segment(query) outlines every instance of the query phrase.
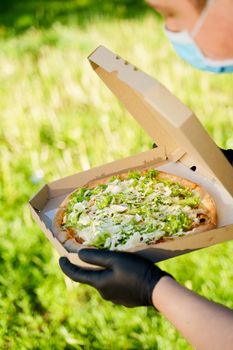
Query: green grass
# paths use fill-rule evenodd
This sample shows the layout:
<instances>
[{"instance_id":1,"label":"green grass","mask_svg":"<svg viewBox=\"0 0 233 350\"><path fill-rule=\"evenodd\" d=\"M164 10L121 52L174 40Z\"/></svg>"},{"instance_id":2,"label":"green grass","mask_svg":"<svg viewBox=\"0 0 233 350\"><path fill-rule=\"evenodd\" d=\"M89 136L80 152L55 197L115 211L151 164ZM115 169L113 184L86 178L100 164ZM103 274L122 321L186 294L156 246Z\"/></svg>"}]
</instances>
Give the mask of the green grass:
<instances>
[{"instance_id":1,"label":"green grass","mask_svg":"<svg viewBox=\"0 0 233 350\"><path fill-rule=\"evenodd\" d=\"M163 34L161 21L150 13L146 12L139 17L90 16L84 25L69 20L63 24L53 19L47 26L38 25L16 33L3 22L0 43L0 114L0 198L0 349L151 349L192 349L175 329L160 315L150 308L128 309L103 301L95 290L87 286L75 284L64 278L58 266L58 256L40 230L32 220L26 202L44 183L107 162L141 152L151 147L152 141L116 100L92 70L85 57L101 43L158 79L196 113L218 145L227 148L233 148L232 89L232 77L227 75L216 76L194 70L176 57ZM181 283L210 299L233 308L232 287L233 278L232 267L232 241L161 263L162 267L171 273ZM40 168L44 173L43 179L34 184L33 177Z\"/></svg>"}]
</instances>

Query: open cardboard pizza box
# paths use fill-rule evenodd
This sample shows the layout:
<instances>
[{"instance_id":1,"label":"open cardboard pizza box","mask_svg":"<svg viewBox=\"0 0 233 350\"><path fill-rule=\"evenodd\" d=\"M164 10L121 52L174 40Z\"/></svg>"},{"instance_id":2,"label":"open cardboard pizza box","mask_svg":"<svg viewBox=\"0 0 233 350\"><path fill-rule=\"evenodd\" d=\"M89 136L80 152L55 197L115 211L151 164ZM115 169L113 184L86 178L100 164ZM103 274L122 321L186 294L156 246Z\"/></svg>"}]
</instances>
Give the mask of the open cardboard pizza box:
<instances>
[{"instance_id":1,"label":"open cardboard pizza box","mask_svg":"<svg viewBox=\"0 0 233 350\"><path fill-rule=\"evenodd\" d=\"M158 147L125 159L115 161L47 184L31 199L30 206L33 217L61 256L66 256L74 263L84 266L88 266L79 259L77 253L69 253L53 235L51 230L53 218L57 208L66 196L75 189L93 180L135 169L144 169L153 167L162 170L184 177L203 186L212 196L216 202L218 217L218 228L206 232L187 235L171 241L148 246L148 248L137 251L140 255L146 256L154 262L160 261L198 249L210 246L214 244L233 239L233 169L203 127L192 111L185 106L161 84L156 80L130 64L101 45L88 57L93 69L125 106L132 115L153 139Z\"/></svg>"}]
</instances>

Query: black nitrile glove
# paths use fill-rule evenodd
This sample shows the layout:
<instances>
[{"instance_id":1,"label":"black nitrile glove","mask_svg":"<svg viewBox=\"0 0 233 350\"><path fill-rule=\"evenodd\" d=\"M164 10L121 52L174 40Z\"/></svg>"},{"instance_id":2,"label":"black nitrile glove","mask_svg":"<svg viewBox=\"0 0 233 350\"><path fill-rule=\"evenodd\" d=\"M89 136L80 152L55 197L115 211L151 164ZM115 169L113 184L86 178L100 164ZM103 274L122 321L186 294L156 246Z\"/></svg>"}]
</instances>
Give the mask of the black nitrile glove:
<instances>
[{"instance_id":1,"label":"black nitrile glove","mask_svg":"<svg viewBox=\"0 0 233 350\"><path fill-rule=\"evenodd\" d=\"M163 276L171 276L160 269L151 262L144 258L132 253L110 251L95 249L82 249L79 253L80 259L88 263L98 265L105 268L102 270L93 270L76 266L70 263L68 259L65 257L60 258L59 263L64 273L74 281L88 284L96 288L104 299L109 300L116 304L121 304L128 307L144 306L148 306L152 305L152 292L154 287Z\"/></svg>"},{"instance_id":2,"label":"black nitrile glove","mask_svg":"<svg viewBox=\"0 0 233 350\"><path fill-rule=\"evenodd\" d=\"M230 149L228 150L221 149L221 151L222 151L224 155L232 166L233 166L233 150Z\"/></svg>"}]
</instances>

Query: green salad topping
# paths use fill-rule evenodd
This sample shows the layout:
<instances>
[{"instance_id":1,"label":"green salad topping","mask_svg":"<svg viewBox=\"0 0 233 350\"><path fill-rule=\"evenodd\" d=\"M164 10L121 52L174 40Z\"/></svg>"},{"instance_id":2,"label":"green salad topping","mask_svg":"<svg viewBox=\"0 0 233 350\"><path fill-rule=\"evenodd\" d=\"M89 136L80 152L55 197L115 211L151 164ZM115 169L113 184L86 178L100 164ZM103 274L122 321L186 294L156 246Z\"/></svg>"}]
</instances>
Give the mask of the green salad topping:
<instances>
[{"instance_id":1,"label":"green salad topping","mask_svg":"<svg viewBox=\"0 0 233 350\"><path fill-rule=\"evenodd\" d=\"M196 192L175 182L170 181L165 178L160 178L158 170L151 169L143 174L138 171L129 172L127 177L113 176L107 183L98 185L94 188L80 188L71 195L63 223L63 228L71 228L76 231L77 236L83 239L84 245L115 250L123 250L128 249L138 244L143 243L148 244L159 240L163 237L182 236L189 230L193 223L198 221L198 213L200 213L200 197Z\"/></svg>"}]
</instances>

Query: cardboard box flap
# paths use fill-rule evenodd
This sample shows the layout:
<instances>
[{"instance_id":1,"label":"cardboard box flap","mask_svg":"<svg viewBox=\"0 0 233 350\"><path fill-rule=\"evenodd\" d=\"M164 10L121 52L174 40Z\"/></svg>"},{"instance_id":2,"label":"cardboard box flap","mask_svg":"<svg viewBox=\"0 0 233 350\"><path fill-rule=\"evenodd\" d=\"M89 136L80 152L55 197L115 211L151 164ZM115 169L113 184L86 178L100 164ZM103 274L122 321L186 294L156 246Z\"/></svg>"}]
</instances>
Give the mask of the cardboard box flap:
<instances>
[{"instance_id":1,"label":"cardboard box flap","mask_svg":"<svg viewBox=\"0 0 233 350\"><path fill-rule=\"evenodd\" d=\"M109 88L118 98L123 103L127 109L152 138L159 147L161 145L166 146L165 151L167 155L172 153L180 147L175 140L175 138L170 136L162 126L159 119L159 115L155 115L154 111L151 111L145 102L143 96L143 91L149 91L153 87L154 83L159 84L157 81L155 81L149 76L127 63L101 45L93 54L89 56L89 60L93 68L96 72Z\"/></svg>"},{"instance_id":2,"label":"cardboard box flap","mask_svg":"<svg viewBox=\"0 0 233 350\"><path fill-rule=\"evenodd\" d=\"M48 184L50 198L54 198L68 193L72 191L77 188L77 180L80 186L87 184L90 181L94 179L100 179L106 176L119 174L119 173L128 171L133 168L137 168L148 166L152 164L156 164L166 160L165 149L161 146L154 149L149 150L136 155L112 162L81 172L77 174L66 177L52 182ZM180 155L178 153L176 158L174 158L174 162L178 159Z\"/></svg>"},{"instance_id":3,"label":"cardboard box flap","mask_svg":"<svg viewBox=\"0 0 233 350\"><path fill-rule=\"evenodd\" d=\"M66 241L61 243L58 239L53 228L53 224L57 209L68 195L75 189L96 180L136 169L142 169L155 168L184 177L203 186L213 198L217 206L219 228L208 231L183 236L171 241L154 244L147 246L139 244L131 250L154 262L166 259L231 239L233 238L233 220L232 211L233 205L232 170L221 153L205 131L195 116L164 87L154 79L133 67L103 47L99 47L89 58L93 68L96 72L125 105L125 106L159 146L145 152L96 167L46 184L30 201L29 206L33 217L46 236L61 256L67 256L71 262L80 266L93 268L93 265L89 265L80 260L77 253L84 245L76 244L69 252ZM197 171L193 172L189 168L193 165L197 166ZM208 176L203 176L203 172ZM218 180L222 181L222 185Z\"/></svg>"},{"instance_id":4,"label":"cardboard box flap","mask_svg":"<svg viewBox=\"0 0 233 350\"><path fill-rule=\"evenodd\" d=\"M33 197L31 199L29 202L34 209L38 211L41 211L45 205L49 197L49 191L48 186L47 184L43 186L37 194Z\"/></svg>"},{"instance_id":5,"label":"cardboard box flap","mask_svg":"<svg viewBox=\"0 0 233 350\"><path fill-rule=\"evenodd\" d=\"M187 153L194 160L197 170L199 166L205 168L211 177L222 184L233 197L233 169L224 156L210 137L192 111L185 106L160 83L156 80L130 64L103 46L99 46L88 58L94 70L111 90L125 106L131 114L139 123L159 146L164 146L167 157L170 159L171 155L180 151L181 154Z\"/></svg>"}]
</instances>

